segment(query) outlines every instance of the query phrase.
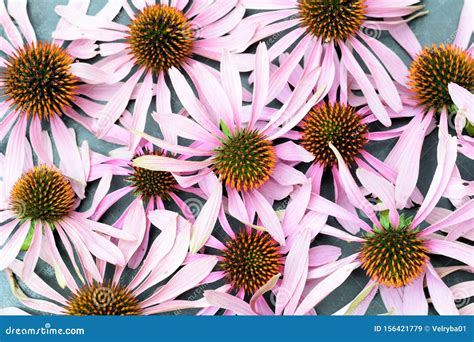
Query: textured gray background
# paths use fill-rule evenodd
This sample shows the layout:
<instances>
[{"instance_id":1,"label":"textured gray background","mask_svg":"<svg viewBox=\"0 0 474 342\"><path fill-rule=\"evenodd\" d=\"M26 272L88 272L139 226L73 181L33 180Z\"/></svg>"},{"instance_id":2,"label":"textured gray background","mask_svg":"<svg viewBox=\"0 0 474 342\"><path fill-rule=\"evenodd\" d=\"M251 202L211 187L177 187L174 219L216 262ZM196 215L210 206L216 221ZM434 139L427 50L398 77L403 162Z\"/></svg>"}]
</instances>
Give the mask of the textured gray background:
<instances>
[{"instance_id":1,"label":"textured gray background","mask_svg":"<svg viewBox=\"0 0 474 342\"><path fill-rule=\"evenodd\" d=\"M448 43L454 40L463 0L424 0L423 3L430 12L427 16L417 19L410 24L422 44L427 45L434 43ZM38 38L42 40L48 40L57 23L58 18L54 11L54 7L59 4L66 4L68 0L29 0L28 5L28 12ZM318 306L317 310L319 314L330 314L346 304L361 290L368 280L362 271L357 271L351 278ZM423 150L421 165L421 173L418 185L423 193L426 193L431 181L436 165L436 154L437 130L426 139ZM91 134L71 120L65 119L68 126L76 128L78 141L88 140L93 149L103 153L106 153L117 146L96 140ZM0 307L15 306L22 307L12 295L8 284L3 274L0 278ZM393 141L370 144L370 151L376 156L383 159L394 144ZM354 252L356 247L330 238L318 238L314 245L323 244L334 244L343 248L343 255L348 255ZM474 179L474 164L461 156L458 161L462 175L469 180ZM386 33L375 33L383 42L394 50L408 63L409 58ZM126 205L131 202L128 198L108 212L105 221L111 224L118 217ZM369 309L368 314L378 314L386 312L378 295ZM473 279L469 275L457 273L447 277L448 284L454 284L466 279ZM96 13L104 4L105 0L91 0L90 14ZM153 134L157 134L158 127L150 120L146 130ZM451 261L441 258L437 258L433 261L438 265L452 265ZM41 270L43 275L50 280L52 286L56 287L49 271ZM122 185L123 179L114 179L112 190ZM331 181L331 177L326 177L324 191L331 192L329 185ZM0 143L0 152L4 153L6 146L6 139ZM199 295L201 290L190 293L188 297ZM87 191L92 194L96 184L93 184ZM175 100L172 107L179 109L179 103ZM122 22L127 17L121 14L118 19ZM468 304L463 301L462 306Z\"/></svg>"}]
</instances>

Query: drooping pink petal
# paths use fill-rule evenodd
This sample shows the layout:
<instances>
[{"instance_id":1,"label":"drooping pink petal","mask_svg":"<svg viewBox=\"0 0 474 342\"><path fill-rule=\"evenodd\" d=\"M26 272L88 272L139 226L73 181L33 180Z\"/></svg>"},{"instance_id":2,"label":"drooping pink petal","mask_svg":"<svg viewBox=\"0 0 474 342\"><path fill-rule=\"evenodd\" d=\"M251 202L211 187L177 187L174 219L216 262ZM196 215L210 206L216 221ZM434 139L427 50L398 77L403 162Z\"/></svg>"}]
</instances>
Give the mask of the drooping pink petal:
<instances>
[{"instance_id":1,"label":"drooping pink petal","mask_svg":"<svg viewBox=\"0 0 474 342\"><path fill-rule=\"evenodd\" d=\"M238 315L251 316L256 314L252 309L249 304L233 295L219 291L208 290L204 292L204 296L208 303L212 306L224 309L229 310Z\"/></svg>"},{"instance_id":2,"label":"drooping pink petal","mask_svg":"<svg viewBox=\"0 0 474 342\"><path fill-rule=\"evenodd\" d=\"M411 283L404 288L403 297L403 315L428 315L428 304L424 294L423 285L424 273L416 279Z\"/></svg>"},{"instance_id":3,"label":"drooping pink petal","mask_svg":"<svg viewBox=\"0 0 474 342\"><path fill-rule=\"evenodd\" d=\"M314 287L306 296L300 304L296 310L295 315L303 315L312 309L322 300L333 291L337 288L350 276L354 269L360 265L357 261L352 263L344 266L339 269L325 278Z\"/></svg>"},{"instance_id":4,"label":"drooping pink petal","mask_svg":"<svg viewBox=\"0 0 474 342\"><path fill-rule=\"evenodd\" d=\"M245 198L249 200L256 211L265 229L281 246L285 246L285 239L282 226L275 212L270 204L257 190L253 190L246 193Z\"/></svg>"},{"instance_id":5,"label":"drooping pink petal","mask_svg":"<svg viewBox=\"0 0 474 342\"><path fill-rule=\"evenodd\" d=\"M352 214L340 206L330 201L325 199L319 195L313 194L308 205L308 208L317 212L330 215L338 218L352 222L356 224L361 228L368 232L372 232L372 228L365 222L358 217Z\"/></svg>"},{"instance_id":6,"label":"drooping pink petal","mask_svg":"<svg viewBox=\"0 0 474 342\"><path fill-rule=\"evenodd\" d=\"M378 175L374 173L361 168L358 168L356 172L359 179L364 187L376 197L380 199L384 205L388 206L389 212L389 218L391 223L394 227L398 227L399 223L399 217L395 201L395 190L393 185L388 181L384 179Z\"/></svg>"},{"instance_id":7,"label":"drooping pink petal","mask_svg":"<svg viewBox=\"0 0 474 342\"><path fill-rule=\"evenodd\" d=\"M197 253L205 243L211 234L216 223L222 201L222 184L215 179L215 180L211 194L207 202L205 203L192 227L192 232L190 244L190 253Z\"/></svg>"},{"instance_id":8,"label":"drooping pink petal","mask_svg":"<svg viewBox=\"0 0 474 342\"><path fill-rule=\"evenodd\" d=\"M316 267L324 265L329 263L334 262L340 257L342 253L341 248L334 246L326 245L317 246L313 247L309 250L309 258L308 267Z\"/></svg>"},{"instance_id":9,"label":"drooping pink petal","mask_svg":"<svg viewBox=\"0 0 474 342\"><path fill-rule=\"evenodd\" d=\"M149 305L157 303L162 303L175 298L181 294L199 285L202 280L208 275L217 263L218 259L214 256L208 256L208 257L197 260L186 265L181 269L162 287L155 292L151 297L146 300L146 305Z\"/></svg>"},{"instance_id":10,"label":"drooping pink petal","mask_svg":"<svg viewBox=\"0 0 474 342\"><path fill-rule=\"evenodd\" d=\"M335 155L338 161L340 179L345 188L346 193L351 203L355 206L362 210L367 216L377 227L382 227L371 205L363 195L354 180L347 166L338 150L330 142L329 146Z\"/></svg>"},{"instance_id":11,"label":"drooping pink petal","mask_svg":"<svg viewBox=\"0 0 474 342\"><path fill-rule=\"evenodd\" d=\"M27 220L27 221L23 223L6 244L0 251L0 270L3 270L9 266L16 258L23 244L30 229L31 221Z\"/></svg>"},{"instance_id":12,"label":"drooping pink petal","mask_svg":"<svg viewBox=\"0 0 474 342\"><path fill-rule=\"evenodd\" d=\"M212 164L212 160L210 159L203 161L196 161L180 160L173 158L162 156L141 156L133 160L133 165L139 167L151 170L157 171L180 172L189 172L198 171L208 167Z\"/></svg>"},{"instance_id":13,"label":"drooping pink petal","mask_svg":"<svg viewBox=\"0 0 474 342\"><path fill-rule=\"evenodd\" d=\"M276 314L280 314L293 295L301 278L303 273L307 272L308 258L308 253L311 237L309 229L305 229L299 233L293 243L287 256L283 273L283 280L279 289L279 290L286 295L281 300L277 300L275 310Z\"/></svg>"},{"instance_id":14,"label":"drooping pink petal","mask_svg":"<svg viewBox=\"0 0 474 342\"><path fill-rule=\"evenodd\" d=\"M464 5L462 10L459 24L454 43L463 49L467 49L471 39L474 29L474 5L473 1L469 0L465 0Z\"/></svg>"},{"instance_id":15,"label":"drooping pink petal","mask_svg":"<svg viewBox=\"0 0 474 342\"><path fill-rule=\"evenodd\" d=\"M256 56L255 78L253 94L251 115L250 120L248 125L251 130L254 126L258 120L264 107L267 102L267 97L268 95L270 74L269 65L269 60L268 51L266 47L265 43L260 43L257 49Z\"/></svg>"},{"instance_id":16,"label":"drooping pink petal","mask_svg":"<svg viewBox=\"0 0 474 342\"><path fill-rule=\"evenodd\" d=\"M391 121L389 116L373 87L366 75L345 44L340 44L341 49L343 57L344 64L349 72L351 73L363 92L367 99L369 107L373 110L372 111L382 124L387 127L391 125Z\"/></svg>"},{"instance_id":17,"label":"drooping pink petal","mask_svg":"<svg viewBox=\"0 0 474 342\"><path fill-rule=\"evenodd\" d=\"M472 247L464 243L437 239L433 239L425 242L425 246L429 249L429 253L436 254L452 258L460 261L474 268L474 255L472 249Z\"/></svg>"},{"instance_id":18,"label":"drooping pink petal","mask_svg":"<svg viewBox=\"0 0 474 342\"><path fill-rule=\"evenodd\" d=\"M456 308L455 301L452 291L448 287L442 280L436 271L431 264L428 264L426 270L426 279L427 285L433 304L437 312L441 315L458 315L459 313L458 309Z\"/></svg>"},{"instance_id":19,"label":"drooping pink petal","mask_svg":"<svg viewBox=\"0 0 474 342\"><path fill-rule=\"evenodd\" d=\"M131 258L143 241L146 228L146 216L142 200L136 198L132 203L128 209L128 212L123 225L122 230L129 233L135 237L134 241L119 240L118 247L122 252L127 263Z\"/></svg>"}]
</instances>

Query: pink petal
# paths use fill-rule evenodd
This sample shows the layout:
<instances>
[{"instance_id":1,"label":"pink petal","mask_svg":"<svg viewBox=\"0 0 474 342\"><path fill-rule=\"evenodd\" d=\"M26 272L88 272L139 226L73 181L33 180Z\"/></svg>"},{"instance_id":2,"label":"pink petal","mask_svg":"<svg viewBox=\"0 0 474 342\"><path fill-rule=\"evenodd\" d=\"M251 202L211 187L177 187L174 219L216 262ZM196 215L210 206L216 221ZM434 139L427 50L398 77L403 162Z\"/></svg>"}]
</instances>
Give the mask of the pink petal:
<instances>
[{"instance_id":1,"label":"pink petal","mask_svg":"<svg viewBox=\"0 0 474 342\"><path fill-rule=\"evenodd\" d=\"M455 301L452 291L448 287L441 279L431 264L427 264L426 280L428 289L434 306L437 312L441 315L458 315L459 313L458 309L456 308Z\"/></svg>"},{"instance_id":2,"label":"pink petal","mask_svg":"<svg viewBox=\"0 0 474 342\"><path fill-rule=\"evenodd\" d=\"M222 202L222 185L216 180L213 190L208 200L202 208L198 217L193 225L190 246L190 253L197 253L204 245L214 229Z\"/></svg>"},{"instance_id":3,"label":"pink petal","mask_svg":"<svg viewBox=\"0 0 474 342\"><path fill-rule=\"evenodd\" d=\"M336 156L338 162L340 179L345 188L346 193L350 202L355 206L363 211L367 216L377 227L382 227L371 205L364 196L355 182L347 166L339 152L330 142L329 146Z\"/></svg>"},{"instance_id":4,"label":"pink petal","mask_svg":"<svg viewBox=\"0 0 474 342\"><path fill-rule=\"evenodd\" d=\"M282 227L277 215L272 207L268 202L257 190L253 190L246 193L246 199L250 200L251 204L255 209L265 229L281 246L285 246L285 239Z\"/></svg>"},{"instance_id":5,"label":"pink petal","mask_svg":"<svg viewBox=\"0 0 474 342\"><path fill-rule=\"evenodd\" d=\"M414 219L413 218L412 226L416 227L426 218L436 205L443 194L449 182L456 162L457 152L457 141L455 137L450 137L446 131L445 134L449 136L445 138L441 136L441 128L440 130L440 140L438 146L438 166L433 177L431 185L425 198ZM442 116L441 120L443 120Z\"/></svg>"},{"instance_id":6,"label":"pink petal","mask_svg":"<svg viewBox=\"0 0 474 342\"><path fill-rule=\"evenodd\" d=\"M98 138L104 137L109 131L120 116L122 115L128 104L132 93L137 83L144 71L141 69L134 73L121 87L108 102L105 106L100 114L97 122L96 123L95 131Z\"/></svg>"},{"instance_id":7,"label":"pink petal","mask_svg":"<svg viewBox=\"0 0 474 342\"><path fill-rule=\"evenodd\" d=\"M146 303L162 303L173 299L185 292L199 285L202 280L209 274L217 263L218 259L214 256L210 256L190 263L186 265L175 274L164 286L159 289L148 299L151 301Z\"/></svg>"},{"instance_id":8,"label":"pink petal","mask_svg":"<svg viewBox=\"0 0 474 342\"><path fill-rule=\"evenodd\" d=\"M435 223L424 229L420 232L420 236L425 236L438 231L438 230L442 230L448 227L456 225L461 224L460 231L469 231L474 228L468 224L464 222L474 219L474 201L471 200L456 210L452 212L440 220ZM450 234L456 234L451 232L450 232Z\"/></svg>"},{"instance_id":9,"label":"pink petal","mask_svg":"<svg viewBox=\"0 0 474 342\"><path fill-rule=\"evenodd\" d=\"M308 163L314 160L314 155L306 150L302 146L298 145L291 141L286 142L281 144L275 145L274 149L278 158L287 161L303 162Z\"/></svg>"},{"instance_id":10,"label":"pink petal","mask_svg":"<svg viewBox=\"0 0 474 342\"><path fill-rule=\"evenodd\" d=\"M309 264L308 262L309 267L316 267L320 266L336 261L340 257L342 253L341 248L335 246L325 245L313 247L309 250Z\"/></svg>"},{"instance_id":11,"label":"pink petal","mask_svg":"<svg viewBox=\"0 0 474 342\"><path fill-rule=\"evenodd\" d=\"M238 315L242 315L247 316L256 315L254 311L251 308L249 304L238 298L234 296L220 291L215 291L209 290L204 292L204 296L209 304L216 307L224 309L229 310Z\"/></svg>"},{"instance_id":12,"label":"pink petal","mask_svg":"<svg viewBox=\"0 0 474 342\"><path fill-rule=\"evenodd\" d=\"M308 208L317 212L325 214L328 214L337 218L351 222L357 225L368 232L372 232L372 228L365 222L358 217L352 214L345 209L338 205L332 202L327 200L320 196L313 193L313 194L309 203Z\"/></svg>"},{"instance_id":13,"label":"pink petal","mask_svg":"<svg viewBox=\"0 0 474 342\"><path fill-rule=\"evenodd\" d=\"M388 181L378 175L374 173L361 168L358 168L356 172L359 179L364 187L376 197L380 199L385 206L389 209L389 215L390 221L396 228L399 224L399 217L395 201L395 190L393 185Z\"/></svg>"},{"instance_id":14,"label":"pink petal","mask_svg":"<svg viewBox=\"0 0 474 342\"><path fill-rule=\"evenodd\" d=\"M145 168L151 170L157 171L180 172L189 172L198 171L206 168L212 164L212 160L211 159L203 161L195 161L179 160L175 158L166 157L162 156L141 156L133 160L133 165L139 167Z\"/></svg>"},{"instance_id":15,"label":"pink petal","mask_svg":"<svg viewBox=\"0 0 474 342\"><path fill-rule=\"evenodd\" d=\"M20 227L12 236L6 244L0 251L0 270L3 270L9 266L16 258L23 244L30 229L31 223L30 221L25 221Z\"/></svg>"},{"instance_id":16,"label":"pink petal","mask_svg":"<svg viewBox=\"0 0 474 342\"><path fill-rule=\"evenodd\" d=\"M428 305L423 288L423 283L424 275L425 274L421 275L409 285L405 286L403 296L403 315L428 315Z\"/></svg>"},{"instance_id":17,"label":"pink petal","mask_svg":"<svg viewBox=\"0 0 474 342\"><path fill-rule=\"evenodd\" d=\"M454 44L459 46L464 49L468 49L467 48L470 42L471 37L474 30L474 3L470 0L465 0L464 5L462 10L459 24L455 39Z\"/></svg>"},{"instance_id":18,"label":"pink petal","mask_svg":"<svg viewBox=\"0 0 474 342\"><path fill-rule=\"evenodd\" d=\"M279 289L279 291L285 294L281 300L277 300L275 310L276 314L280 314L291 298L293 296L299 282L305 272L307 272L308 258L308 253L311 237L309 229L303 229L297 236L287 256L283 274L283 280Z\"/></svg>"},{"instance_id":19,"label":"pink petal","mask_svg":"<svg viewBox=\"0 0 474 342\"><path fill-rule=\"evenodd\" d=\"M386 110L380 100L374 88L367 77L365 73L359 65L348 48L344 44L340 44L341 49L343 57L344 64L349 72L350 72L360 87L367 99L368 104L374 114L379 120L383 125L387 127L391 125L391 121L389 116Z\"/></svg>"},{"instance_id":20,"label":"pink petal","mask_svg":"<svg viewBox=\"0 0 474 342\"><path fill-rule=\"evenodd\" d=\"M135 237L135 241L130 241L120 240L118 243L118 247L122 252L124 256L127 263L129 261L143 241L146 228L146 216L142 200L137 199L132 202L129 208L123 225L122 230L129 233Z\"/></svg>"},{"instance_id":21,"label":"pink petal","mask_svg":"<svg viewBox=\"0 0 474 342\"><path fill-rule=\"evenodd\" d=\"M254 86L253 94L251 115L250 120L248 125L251 130L254 126L258 120L263 108L267 102L267 99L269 87L269 71L269 60L268 51L265 44L263 42L258 45L256 55L255 79Z\"/></svg>"},{"instance_id":22,"label":"pink petal","mask_svg":"<svg viewBox=\"0 0 474 342\"><path fill-rule=\"evenodd\" d=\"M474 268L474 257L472 247L463 243L444 240L433 239L425 242L425 246L429 249L429 253L436 254L452 258L460 261Z\"/></svg>"},{"instance_id":23,"label":"pink petal","mask_svg":"<svg viewBox=\"0 0 474 342\"><path fill-rule=\"evenodd\" d=\"M401 289L397 288L392 288L384 286L380 286L380 291L381 297L388 312L395 315L399 315L403 314L403 306L402 293Z\"/></svg>"},{"instance_id":24,"label":"pink petal","mask_svg":"<svg viewBox=\"0 0 474 342\"><path fill-rule=\"evenodd\" d=\"M24 265L22 275L22 279L26 279L33 273L39 258L42 245L42 241L43 231L42 233L43 226L41 222L36 222L34 229L32 240L28 250L25 254L24 259Z\"/></svg>"},{"instance_id":25,"label":"pink petal","mask_svg":"<svg viewBox=\"0 0 474 342\"><path fill-rule=\"evenodd\" d=\"M295 315L303 315L312 309L328 295L337 288L350 276L354 269L359 266L359 262L355 262L344 266L339 269L325 278L320 282L308 293L304 299L300 304L296 310Z\"/></svg>"}]
</instances>

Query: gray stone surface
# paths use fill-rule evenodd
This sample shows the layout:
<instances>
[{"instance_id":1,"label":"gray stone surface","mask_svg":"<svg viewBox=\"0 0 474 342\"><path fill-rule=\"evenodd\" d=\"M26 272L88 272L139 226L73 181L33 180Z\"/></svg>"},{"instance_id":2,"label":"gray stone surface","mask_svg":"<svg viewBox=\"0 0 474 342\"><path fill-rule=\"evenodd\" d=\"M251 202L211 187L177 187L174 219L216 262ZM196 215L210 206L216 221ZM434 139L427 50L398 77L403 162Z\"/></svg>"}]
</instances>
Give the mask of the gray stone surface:
<instances>
[{"instance_id":1,"label":"gray stone surface","mask_svg":"<svg viewBox=\"0 0 474 342\"><path fill-rule=\"evenodd\" d=\"M410 25L423 45L431 45L432 43L449 42L454 39L463 0L423 0L424 4L431 14L413 21ZM57 4L66 4L68 0L29 0L28 5L28 12L38 37L42 40L48 40L58 21L58 17L53 10ZM346 304L361 290L366 283L367 279L363 272L357 271L348 281L320 304L317 308L318 314L330 314ZM426 139L423 150L421 165L422 169L418 185L424 194L426 193L432 178L436 164L436 154L437 130ZM78 141L88 140L94 149L105 154L116 146L98 140L71 120L66 119L66 124L76 129ZM0 277L0 307L15 306L21 306L12 295L3 273ZM346 243L342 243L335 239L325 237L317 240L314 244L334 244L342 247L346 256L352 253L356 247ZM459 163L461 172L465 178L470 180L474 179L474 168L472 162L460 156ZM394 142L373 144L370 149L378 157L383 159L393 146ZM380 33L380 40L395 50L408 64L409 58L386 33ZM110 223L114 221L129 202L123 201L107 214L106 221ZM379 314L386 311L378 295L369 309L369 314ZM104 4L105 0L93 0L90 9L90 13L96 13ZM447 278L448 283L456 283L468 277L464 274L455 274ZM54 284L55 280L47 270L40 270L49 283ZM157 127L150 119L146 130L152 133L156 133ZM440 265L449 265L453 262L440 258L433 260ZM0 143L0 152L4 153L6 145L6 139ZM115 178L113 188L117 187L123 180ZM325 181L326 186L331 183L331 179L326 176ZM176 100L172 105L179 110L179 104ZM92 193L96 184L93 184L88 192ZM189 296L196 295L192 292Z\"/></svg>"}]
</instances>

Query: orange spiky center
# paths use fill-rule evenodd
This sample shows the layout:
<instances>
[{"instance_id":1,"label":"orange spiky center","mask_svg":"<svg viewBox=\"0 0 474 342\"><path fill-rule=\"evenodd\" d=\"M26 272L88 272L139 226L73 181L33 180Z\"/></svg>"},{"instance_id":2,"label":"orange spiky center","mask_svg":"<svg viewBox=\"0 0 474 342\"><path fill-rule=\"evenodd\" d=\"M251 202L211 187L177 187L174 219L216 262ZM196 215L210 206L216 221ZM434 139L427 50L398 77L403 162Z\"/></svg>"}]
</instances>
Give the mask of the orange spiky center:
<instances>
[{"instance_id":1,"label":"orange spiky center","mask_svg":"<svg viewBox=\"0 0 474 342\"><path fill-rule=\"evenodd\" d=\"M299 0L298 4L299 14L301 25L305 27L308 33L321 38L324 42L337 41L344 41L350 37L355 35L360 29L365 19L365 7L364 0Z\"/></svg>"},{"instance_id":2,"label":"orange spiky center","mask_svg":"<svg viewBox=\"0 0 474 342\"><path fill-rule=\"evenodd\" d=\"M38 220L53 223L59 220L69 214L73 210L75 201L75 194L69 181L57 170L49 166L44 165L40 165L24 173L17 181L12 188L9 201L10 208L20 220Z\"/></svg>"},{"instance_id":3,"label":"orange spiky center","mask_svg":"<svg viewBox=\"0 0 474 342\"><path fill-rule=\"evenodd\" d=\"M163 200L170 200L170 194L176 190L177 181L176 180L172 173L164 171L156 171L143 168L132 165L133 173L128 179L128 181L134 189L133 192L136 196L142 196L145 201L156 198L160 198ZM135 156L135 158L145 155L150 155L161 156L164 154L160 151L146 151L146 153Z\"/></svg>"},{"instance_id":4,"label":"orange spiky center","mask_svg":"<svg viewBox=\"0 0 474 342\"><path fill-rule=\"evenodd\" d=\"M431 48L427 47L422 50L411 64L409 77L411 90L419 104L428 110L432 109L437 112L445 106L449 109L453 104L448 89L449 83L455 83L467 89L472 92L474 91L474 60L468 52L460 48L453 45L446 45L442 44L439 47L434 44Z\"/></svg>"},{"instance_id":5,"label":"orange spiky center","mask_svg":"<svg viewBox=\"0 0 474 342\"><path fill-rule=\"evenodd\" d=\"M181 10L169 6L159 4L146 7L139 13L129 26L130 30L130 35L128 40L132 54L134 55L139 65L157 73L166 71L173 67L180 67L183 61L191 56L194 37L194 32L190 23Z\"/></svg>"},{"instance_id":6,"label":"orange spiky center","mask_svg":"<svg viewBox=\"0 0 474 342\"><path fill-rule=\"evenodd\" d=\"M48 120L55 115L61 115L64 109L71 106L78 83L78 78L69 71L74 60L67 52L60 47L50 43L40 42L36 44L26 45L17 51L15 55L7 58L5 67L0 78L4 85L4 96L13 103L14 107L31 118L36 118Z\"/></svg>"},{"instance_id":7,"label":"orange spiky center","mask_svg":"<svg viewBox=\"0 0 474 342\"><path fill-rule=\"evenodd\" d=\"M65 313L72 316L120 316L141 315L143 310L140 306L140 302L133 294L130 290L117 284L94 284L87 285L79 289L76 293L72 294L64 307Z\"/></svg>"},{"instance_id":8,"label":"orange spiky center","mask_svg":"<svg viewBox=\"0 0 474 342\"><path fill-rule=\"evenodd\" d=\"M313 108L306 116L303 120L301 125L302 131L300 143L303 147L315 156L314 162L318 162L325 166L332 166L337 164L337 160L329 145L330 142L338 149L347 164L353 163L355 158L359 155L367 142L366 136L368 131L367 126L362 123L362 118L353 107L337 103L335 104L325 104Z\"/></svg>"},{"instance_id":9,"label":"orange spiky center","mask_svg":"<svg viewBox=\"0 0 474 342\"><path fill-rule=\"evenodd\" d=\"M398 227L394 227L387 225L383 230L375 228L373 233L366 236L360 251L360 260L362 264L362 268L366 271L367 275L380 284L390 287L396 288L404 286L409 284L421 275L425 266L429 259L428 254L428 249L424 244L424 240L418 236L419 230L410 228L409 225L410 219L406 224L402 224Z\"/></svg>"},{"instance_id":10,"label":"orange spiky center","mask_svg":"<svg viewBox=\"0 0 474 342\"><path fill-rule=\"evenodd\" d=\"M258 289L268 282L271 278L279 273L283 265L281 261L282 257L278 243L267 233L263 233L253 230L249 232L241 232L237 234L235 238L227 242L223 254L223 260L221 264L229 283L237 290L243 288L247 294L252 294Z\"/></svg>"},{"instance_id":11,"label":"orange spiky center","mask_svg":"<svg viewBox=\"0 0 474 342\"><path fill-rule=\"evenodd\" d=\"M215 153L213 167L214 172L218 175L222 182L234 189L247 191L257 189L267 182L274 170L276 159L276 155L271 141L267 140L265 136L256 130L251 130L244 128L228 136L222 141L222 145L215 149Z\"/></svg>"}]
</instances>

